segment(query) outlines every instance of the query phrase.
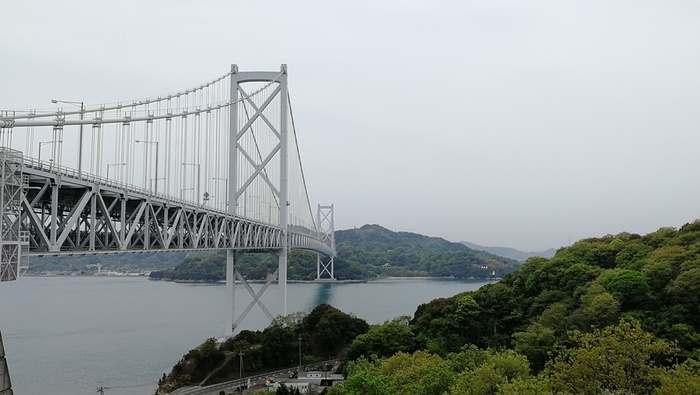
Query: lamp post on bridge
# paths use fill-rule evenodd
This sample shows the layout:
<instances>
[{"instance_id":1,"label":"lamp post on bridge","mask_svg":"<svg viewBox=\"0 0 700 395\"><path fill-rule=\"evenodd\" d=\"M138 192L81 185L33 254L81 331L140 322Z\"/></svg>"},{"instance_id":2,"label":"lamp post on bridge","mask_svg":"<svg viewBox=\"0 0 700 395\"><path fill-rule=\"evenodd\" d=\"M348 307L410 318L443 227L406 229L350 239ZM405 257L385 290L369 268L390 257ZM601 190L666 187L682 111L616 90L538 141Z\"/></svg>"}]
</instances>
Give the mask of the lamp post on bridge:
<instances>
[{"instance_id":1,"label":"lamp post on bridge","mask_svg":"<svg viewBox=\"0 0 700 395\"><path fill-rule=\"evenodd\" d=\"M197 168L197 183L196 188L197 202L197 206L199 206L200 202L200 182L201 168L199 163L188 163L182 162L182 166L192 166Z\"/></svg>"},{"instance_id":2,"label":"lamp post on bridge","mask_svg":"<svg viewBox=\"0 0 700 395\"><path fill-rule=\"evenodd\" d=\"M53 140L49 141L39 142L39 149L38 156L38 160L41 161L41 149L43 145L58 143L62 143L62 140Z\"/></svg>"},{"instance_id":3,"label":"lamp post on bridge","mask_svg":"<svg viewBox=\"0 0 700 395\"><path fill-rule=\"evenodd\" d=\"M107 165L106 177L109 182L109 172L110 166L124 166L127 164L123 162L122 163L118 163L108 164Z\"/></svg>"},{"instance_id":4,"label":"lamp post on bridge","mask_svg":"<svg viewBox=\"0 0 700 395\"><path fill-rule=\"evenodd\" d=\"M155 141L143 140L135 140L136 143L139 143L154 144L156 148L155 162L155 195L159 194L158 193L158 169L159 147L159 142ZM149 185L150 187L150 182Z\"/></svg>"},{"instance_id":5,"label":"lamp post on bridge","mask_svg":"<svg viewBox=\"0 0 700 395\"><path fill-rule=\"evenodd\" d=\"M82 174L82 162L83 140L83 126L82 121L80 125L79 136L79 143L78 166L78 177L81 178ZM80 118L81 122L84 118L85 111L84 102L70 101L52 99L51 102L55 104L60 103L70 104L73 105L80 106Z\"/></svg>"}]
</instances>

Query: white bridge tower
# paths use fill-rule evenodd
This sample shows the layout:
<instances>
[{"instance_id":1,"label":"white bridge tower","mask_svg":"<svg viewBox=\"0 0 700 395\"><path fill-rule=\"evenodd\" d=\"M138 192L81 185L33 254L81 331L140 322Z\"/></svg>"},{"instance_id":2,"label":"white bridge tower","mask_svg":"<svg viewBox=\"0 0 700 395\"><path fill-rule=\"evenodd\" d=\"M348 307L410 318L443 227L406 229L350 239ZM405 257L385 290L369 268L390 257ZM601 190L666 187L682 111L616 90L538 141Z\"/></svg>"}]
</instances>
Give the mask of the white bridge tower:
<instances>
[{"instance_id":1,"label":"white bridge tower","mask_svg":"<svg viewBox=\"0 0 700 395\"><path fill-rule=\"evenodd\" d=\"M321 255L317 255L317 280L335 280L334 271L334 260L336 248L335 249L334 212L333 205L327 206L318 205L317 224L319 231L319 239L331 245L334 254L327 257L322 257Z\"/></svg>"},{"instance_id":2,"label":"white bridge tower","mask_svg":"<svg viewBox=\"0 0 700 395\"><path fill-rule=\"evenodd\" d=\"M248 206L266 204L270 207L267 219L268 223L273 223L281 229L280 248L274 252L278 257L278 268L256 294L236 268L236 259L241 254L231 248L227 252L226 280L228 309L225 336L231 336L254 305L258 304L271 321L274 317L260 299L271 282L277 279L279 287L279 315L287 315L287 279L289 199L288 194L289 170L288 114L289 110L287 76L287 66L283 64L279 72L239 72L237 65L231 65L231 89L230 125L228 181L228 212L234 215L246 217L250 215L259 220L258 213L249 213ZM253 298L251 302L235 321L235 280L242 282ZM263 99L255 100L249 97L247 85L264 84L273 83L274 89Z\"/></svg>"}]
</instances>

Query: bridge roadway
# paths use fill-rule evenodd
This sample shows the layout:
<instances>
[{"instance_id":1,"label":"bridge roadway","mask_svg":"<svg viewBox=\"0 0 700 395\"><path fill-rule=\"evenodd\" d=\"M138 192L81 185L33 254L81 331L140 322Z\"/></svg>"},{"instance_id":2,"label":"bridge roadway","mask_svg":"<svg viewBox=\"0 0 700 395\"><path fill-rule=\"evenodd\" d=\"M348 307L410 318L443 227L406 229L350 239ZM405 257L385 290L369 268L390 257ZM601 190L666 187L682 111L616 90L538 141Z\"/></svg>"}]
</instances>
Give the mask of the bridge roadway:
<instances>
[{"instance_id":1,"label":"bridge roadway","mask_svg":"<svg viewBox=\"0 0 700 395\"><path fill-rule=\"evenodd\" d=\"M233 391L246 384L249 379L251 380L251 385L258 384L265 384L267 377L286 378L289 372L296 370L299 366L294 367L251 376L240 379L206 386L184 387L178 389L170 393L170 395L219 395L220 391ZM302 369L315 367L322 364L325 365L330 364L334 365L331 371L335 371L340 365L342 359L334 359L311 364L302 365Z\"/></svg>"},{"instance_id":2,"label":"bridge roadway","mask_svg":"<svg viewBox=\"0 0 700 395\"><path fill-rule=\"evenodd\" d=\"M26 191L21 200L22 212L20 218L22 229L29 232L29 254L35 256L136 252L230 249L253 251L278 250L282 245L283 233L281 227L239 216L220 210L177 198L83 172L80 176L75 169L66 168L32 158L21 157L16 164ZM288 226L288 248L308 250L326 255L331 254L331 246L321 241L317 233L303 226Z\"/></svg>"}]
</instances>

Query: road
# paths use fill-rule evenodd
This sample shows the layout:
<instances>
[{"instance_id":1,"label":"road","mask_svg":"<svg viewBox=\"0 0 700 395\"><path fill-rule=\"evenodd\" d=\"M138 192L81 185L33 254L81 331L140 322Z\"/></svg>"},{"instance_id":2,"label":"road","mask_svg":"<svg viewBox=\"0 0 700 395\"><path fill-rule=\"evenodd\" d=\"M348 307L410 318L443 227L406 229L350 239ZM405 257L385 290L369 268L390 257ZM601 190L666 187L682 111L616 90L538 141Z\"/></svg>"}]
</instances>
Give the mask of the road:
<instances>
[{"instance_id":1,"label":"road","mask_svg":"<svg viewBox=\"0 0 700 395\"><path fill-rule=\"evenodd\" d=\"M265 384L267 377L286 378L289 376L289 372L297 369L297 367L288 368L256 375L221 383L204 386L184 387L178 389L170 393L170 395L219 395L219 392L223 390L228 392L233 391L245 384L250 379L251 385L260 384ZM302 366L302 370L306 369L311 370L320 365L333 364L335 370L342 360L336 359L319 362Z\"/></svg>"}]
</instances>

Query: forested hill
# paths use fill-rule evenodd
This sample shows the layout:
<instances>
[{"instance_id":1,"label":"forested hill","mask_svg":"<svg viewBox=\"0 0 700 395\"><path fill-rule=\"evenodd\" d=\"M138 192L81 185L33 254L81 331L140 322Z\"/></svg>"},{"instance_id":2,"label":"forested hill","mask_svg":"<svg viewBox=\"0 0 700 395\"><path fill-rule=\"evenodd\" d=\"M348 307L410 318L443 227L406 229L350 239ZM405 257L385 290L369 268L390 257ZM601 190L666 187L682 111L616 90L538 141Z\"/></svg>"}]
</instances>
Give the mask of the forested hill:
<instances>
[{"instance_id":1,"label":"forested hill","mask_svg":"<svg viewBox=\"0 0 700 395\"><path fill-rule=\"evenodd\" d=\"M338 280L369 279L380 276L419 276L473 278L485 278L502 277L516 270L519 266L519 262L480 251L475 251L459 243L453 243L442 239L404 232L395 232L376 225L367 225L356 229L336 231L335 235L338 255L335 261L335 275ZM219 281L225 279L225 253L214 253L212 254L191 254L175 269L153 272L150 278L183 281ZM276 258L270 254L245 254L240 260L240 270L250 279L264 279L270 273L274 272L277 266ZM288 276L289 280L313 280L316 275L316 256L309 253L293 251L289 257Z\"/></svg>"},{"instance_id":2,"label":"forested hill","mask_svg":"<svg viewBox=\"0 0 700 395\"><path fill-rule=\"evenodd\" d=\"M700 394L700 220L677 229L663 228L646 235L625 233L581 240L568 247L560 248L553 258L532 257L520 269L496 283L488 284L474 291L434 300L418 307L411 321L394 321L375 326L355 339L348 354L351 359L366 356L348 365L349 376L344 386L330 391L329 395L346 395L359 393L373 383L382 383L386 395L410 393L459 395L464 394L638 394L651 395Z\"/></svg>"},{"instance_id":3,"label":"forested hill","mask_svg":"<svg viewBox=\"0 0 700 395\"><path fill-rule=\"evenodd\" d=\"M546 332L551 346L557 340L564 340L567 330L577 329L586 331L617 323L620 318L633 318L640 321L645 329L660 337L676 343L689 355L700 356L700 220L678 229L664 228L647 235L625 233L581 240L568 247L562 248L550 259L535 257L528 259L518 271L507 276L499 282L485 286L469 295L458 295L453 298L435 300L418 308L414 321L418 332L440 330L440 341L432 343L443 352L455 351L468 342L483 347L489 346L526 348L526 342L535 339L542 341L541 335ZM473 329L466 330L460 325L452 334L450 327L430 328L430 321L437 319L442 323L458 318L459 305L465 303L465 297L470 305ZM538 345L539 358L545 358L549 348ZM450 335L461 337L458 341Z\"/></svg>"},{"instance_id":4,"label":"forested hill","mask_svg":"<svg viewBox=\"0 0 700 395\"><path fill-rule=\"evenodd\" d=\"M502 277L520 267L517 261L497 256L486 252L473 250L460 243L453 243L441 238L431 237L409 232L395 232L378 225L365 225L360 228L336 231L335 235L339 259L336 265L336 272L344 266L349 268L357 265L371 268L376 274L397 276L412 275L422 275L436 277L482 278L493 277Z\"/></svg>"}]
</instances>

